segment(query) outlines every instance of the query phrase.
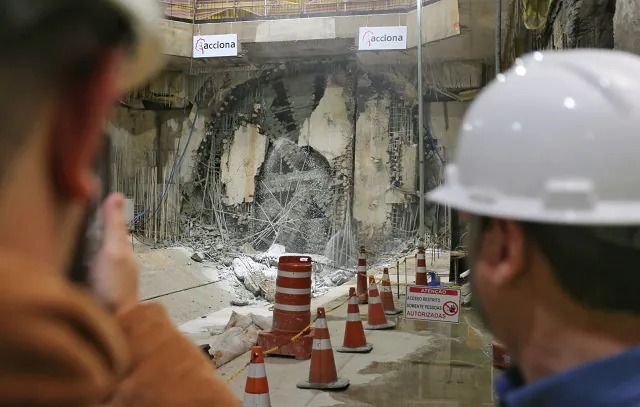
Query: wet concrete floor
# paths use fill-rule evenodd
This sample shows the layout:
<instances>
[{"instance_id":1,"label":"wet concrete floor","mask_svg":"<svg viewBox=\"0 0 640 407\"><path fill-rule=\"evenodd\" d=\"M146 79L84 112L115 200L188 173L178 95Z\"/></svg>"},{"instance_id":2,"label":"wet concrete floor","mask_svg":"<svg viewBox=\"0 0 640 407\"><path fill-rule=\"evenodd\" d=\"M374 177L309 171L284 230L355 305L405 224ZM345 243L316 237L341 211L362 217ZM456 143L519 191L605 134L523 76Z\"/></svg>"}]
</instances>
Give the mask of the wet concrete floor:
<instances>
[{"instance_id":1,"label":"wet concrete floor","mask_svg":"<svg viewBox=\"0 0 640 407\"><path fill-rule=\"evenodd\" d=\"M372 374L381 376L366 384L359 386L352 386L344 392L332 396L342 402L344 407L467 407L494 406L493 381L496 374L491 364L491 336L484 331L477 315L471 310L463 310L459 324L406 320L402 317L391 317L398 325L398 330L425 336L425 346L401 360L381 363L374 361L358 373L365 375Z\"/></svg>"}]
</instances>

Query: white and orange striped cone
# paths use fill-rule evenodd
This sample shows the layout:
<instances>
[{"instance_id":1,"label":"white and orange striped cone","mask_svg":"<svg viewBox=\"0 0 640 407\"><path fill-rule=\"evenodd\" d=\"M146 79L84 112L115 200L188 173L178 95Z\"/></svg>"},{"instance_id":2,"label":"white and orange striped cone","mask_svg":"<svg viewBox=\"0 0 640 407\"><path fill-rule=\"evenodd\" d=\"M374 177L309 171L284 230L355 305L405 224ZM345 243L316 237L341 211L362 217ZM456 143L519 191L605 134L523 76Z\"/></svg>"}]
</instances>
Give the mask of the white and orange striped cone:
<instances>
[{"instance_id":1,"label":"white and orange striped cone","mask_svg":"<svg viewBox=\"0 0 640 407\"><path fill-rule=\"evenodd\" d=\"M427 277L426 263L425 256L425 250L424 245L420 244L418 248L418 252L416 258L416 273L415 277L417 286L427 286L428 282Z\"/></svg>"},{"instance_id":2,"label":"white and orange striped cone","mask_svg":"<svg viewBox=\"0 0 640 407\"><path fill-rule=\"evenodd\" d=\"M271 407L269 391L264 360L264 355L261 346L256 346L252 348L245 389L245 393L243 403L243 407Z\"/></svg>"},{"instance_id":3,"label":"white and orange striped cone","mask_svg":"<svg viewBox=\"0 0 640 407\"><path fill-rule=\"evenodd\" d=\"M373 276L369 276L369 281L370 282L369 293L367 324L363 325L365 330L379 330L395 328L396 324L397 323L387 320L379 294L378 289Z\"/></svg>"},{"instance_id":4,"label":"white and orange striped cone","mask_svg":"<svg viewBox=\"0 0 640 407\"><path fill-rule=\"evenodd\" d=\"M366 254L366 250L364 246L361 246L359 256L357 270L357 276L356 280L357 284L357 297L360 304L367 304L368 300L367 285L367 271Z\"/></svg>"},{"instance_id":5,"label":"white and orange striped cone","mask_svg":"<svg viewBox=\"0 0 640 407\"><path fill-rule=\"evenodd\" d=\"M382 301L384 312L387 315L396 315L402 313L402 309L395 308L392 289L390 280L388 268L384 268L383 273L382 282L380 290L380 294Z\"/></svg>"},{"instance_id":6,"label":"white and orange striped cone","mask_svg":"<svg viewBox=\"0 0 640 407\"><path fill-rule=\"evenodd\" d=\"M325 308L317 308L317 317L314 326L315 328L314 333L313 348L310 365L309 380L298 383L296 387L303 389L334 390L339 390L346 389L350 383L349 381L338 377L331 343L329 330L327 326Z\"/></svg>"},{"instance_id":7,"label":"white and orange striped cone","mask_svg":"<svg viewBox=\"0 0 640 407\"><path fill-rule=\"evenodd\" d=\"M355 287L351 287L349 293L349 301L347 311L347 318L345 328L345 334L342 348L337 349L337 352L346 353L369 353L374 347L369 343L367 343L363 325L361 319L356 291Z\"/></svg>"}]
</instances>

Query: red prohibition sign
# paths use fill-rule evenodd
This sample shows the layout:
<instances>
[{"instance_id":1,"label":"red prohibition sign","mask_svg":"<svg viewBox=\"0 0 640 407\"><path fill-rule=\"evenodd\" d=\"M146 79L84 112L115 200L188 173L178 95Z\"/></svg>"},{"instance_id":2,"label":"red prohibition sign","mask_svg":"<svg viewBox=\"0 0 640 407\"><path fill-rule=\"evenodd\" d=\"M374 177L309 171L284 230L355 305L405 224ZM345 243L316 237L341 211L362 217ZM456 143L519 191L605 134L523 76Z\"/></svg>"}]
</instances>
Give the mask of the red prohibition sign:
<instances>
[{"instance_id":1,"label":"red prohibition sign","mask_svg":"<svg viewBox=\"0 0 640 407\"><path fill-rule=\"evenodd\" d=\"M455 316L458 312L458 306L455 302L451 301L448 301L444 303L443 308L443 312L448 316Z\"/></svg>"}]
</instances>

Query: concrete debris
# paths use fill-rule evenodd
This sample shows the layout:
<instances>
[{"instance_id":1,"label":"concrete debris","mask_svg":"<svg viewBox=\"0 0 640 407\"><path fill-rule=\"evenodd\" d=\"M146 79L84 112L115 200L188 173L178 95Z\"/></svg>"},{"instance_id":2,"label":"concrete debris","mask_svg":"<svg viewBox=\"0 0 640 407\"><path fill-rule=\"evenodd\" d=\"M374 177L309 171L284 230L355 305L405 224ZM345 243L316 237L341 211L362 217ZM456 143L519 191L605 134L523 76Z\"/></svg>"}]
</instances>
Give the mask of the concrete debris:
<instances>
[{"instance_id":1,"label":"concrete debris","mask_svg":"<svg viewBox=\"0 0 640 407\"><path fill-rule=\"evenodd\" d=\"M231 328L220 335L215 337L211 344L211 350L209 351L216 366L219 367L241 355L257 344L259 330L252 326L246 329L237 327Z\"/></svg>"},{"instance_id":2,"label":"concrete debris","mask_svg":"<svg viewBox=\"0 0 640 407\"><path fill-rule=\"evenodd\" d=\"M206 256L204 253L200 252L195 252L191 257L191 259L197 262L201 263L206 260Z\"/></svg>"},{"instance_id":3,"label":"concrete debris","mask_svg":"<svg viewBox=\"0 0 640 407\"><path fill-rule=\"evenodd\" d=\"M253 246L249 243L245 243L242 247L242 252L245 254L258 254L259 252L253 248Z\"/></svg>"},{"instance_id":4,"label":"concrete debris","mask_svg":"<svg viewBox=\"0 0 640 407\"><path fill-rule=\"evenodd\" d=\"M272 324L272 318L253 314L243 315L233 312L222 333L212 338L208 352L217 367L221 366L241 355L257 344L258 334L261 330L270 329Z\"/></svg>"},{"instance_id":5,"label":"concrete debris","mask_svg":"<svg viewBox=\"0 0 640 407\"><path fill-rule=\"evenodd\" d=\"M248 257L240 257L233 260L232 264L233 272L236 277L250 293L257 297L261 296L269 302L273 302L275 294L275 283L276 271L269 267L256 262Z\"/></svg>"}]
</instances>

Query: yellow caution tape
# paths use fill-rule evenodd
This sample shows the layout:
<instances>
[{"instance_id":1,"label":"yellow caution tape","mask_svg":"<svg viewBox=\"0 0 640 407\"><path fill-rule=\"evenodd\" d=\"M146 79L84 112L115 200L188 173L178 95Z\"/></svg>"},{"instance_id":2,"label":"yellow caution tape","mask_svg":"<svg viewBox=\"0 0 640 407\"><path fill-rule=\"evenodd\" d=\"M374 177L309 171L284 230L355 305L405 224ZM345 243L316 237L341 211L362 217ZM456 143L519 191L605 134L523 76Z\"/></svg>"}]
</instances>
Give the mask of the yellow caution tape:
<instances>
[{"instance_id":1,"label":"yellow caution tape","mask_svg":"<svg viewBox=\"0 0 640 407\"><path fill-rule=\"evenodd\" d=\"M280 348L298 339L306 332L311 328L315 321L315 320L309 324L300 332L294 336L290 338L288 342L284 343L283 344L272 348L263 352L266 357L275 352ZM228 378L226 380L227 383L230 382L239 376L250 364L250 362L239 370L235 372ZM334 307L330 307L326 309L326 313L333 312L347 303L350 297L346 297L348 298ZM372 287L370 285L368 288Z\"/></svg>"},{"instance_id":2,"label":"yellow caution tape","mask_svg":"<svg viewBox=\"0 0 640 407\"><path fill-rule=\"evenodd\" d=\"M237 377L248 367L250 363L246 365L241 369L231 375L226 381L227 383L233 380Z\"/></svg>"},{"instance_id":3,"label":"yellow caution tape","mask_svg":"<svg viewBox=\"0 0 640 407\"><path fill-rule=\"evenodd\" d=\"M280 348L290 343L295 341L301 337L304 333L310 330L315 321L315 320L310 323L300 332L281 345L277 346L263 352L266 358L267 357L275 352ZM228 378L226 380L227 383L230 382L239 376L250 365L250 361L241 369L235 372ZM350 297L346 297L348 298L341 302L337 305L326 309L326 313L333 312L341 307L349 301ZM396 283L391 282L391 284L402 285L402 286L411 285L398 282ZM446 288L459 288L459 286L446 286ZM361 294L358 298L363 298L366 294ZM370 289L373 283L367 287L367 291ZM377 281L382 281L382 278L377 278ZM376 279L375 275L373 279Z\"/></svg>"}]
</instances>

